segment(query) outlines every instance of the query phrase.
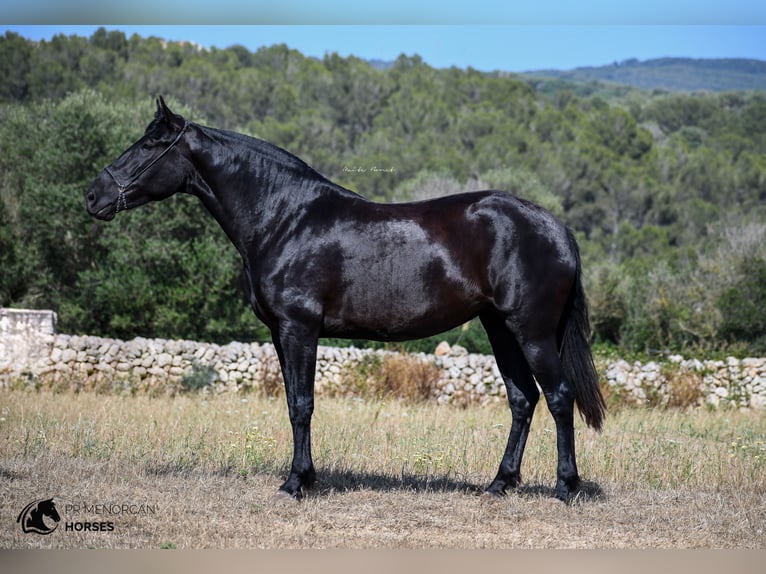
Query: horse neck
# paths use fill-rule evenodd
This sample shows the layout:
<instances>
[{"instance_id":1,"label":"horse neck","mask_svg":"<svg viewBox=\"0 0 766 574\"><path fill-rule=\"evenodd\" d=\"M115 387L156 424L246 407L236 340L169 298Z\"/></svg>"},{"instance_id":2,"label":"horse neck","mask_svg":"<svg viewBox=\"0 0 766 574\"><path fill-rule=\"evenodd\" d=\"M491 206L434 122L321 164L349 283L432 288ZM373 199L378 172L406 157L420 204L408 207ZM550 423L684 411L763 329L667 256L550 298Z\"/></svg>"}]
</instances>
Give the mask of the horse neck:
<instances>
[{"instance_id":1,"label":"horse neck","mask_svg":"<svg viewBox=\"0 0 766 574\"><path fill-rule=\"evenodd\" d=\"M244 257L264 242L266 235L279 228L319 193L338 188L294 156L262 141L211 128L197 127L198 137L192 146L193 162L197 171L191 182L192 192L198 196Z\"/></svg>"}]
</instances>

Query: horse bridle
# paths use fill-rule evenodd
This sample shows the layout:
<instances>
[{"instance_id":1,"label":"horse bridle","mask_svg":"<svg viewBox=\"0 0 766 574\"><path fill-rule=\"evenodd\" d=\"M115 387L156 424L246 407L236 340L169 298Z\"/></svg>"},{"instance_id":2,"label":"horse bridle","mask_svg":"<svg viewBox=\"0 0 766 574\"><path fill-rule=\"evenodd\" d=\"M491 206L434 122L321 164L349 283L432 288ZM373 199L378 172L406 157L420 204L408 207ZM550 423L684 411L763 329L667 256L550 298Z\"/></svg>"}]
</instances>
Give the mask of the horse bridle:
<instances>
[{"instance_id":1,"label":"horse bridle","mask_svg":"<svg viewBox=\"0 0 766 574\"><path fill-rule=\"evenodd\" d=\"M187 120L182 128L171 143L158 156L153 159L126 183L121 182L107 166L105 169L106 173L112 178L117 186L119 193L116 205L115 214L121 210L127 210L126 189L136 181L148 170L164 157L180 140L191 123Z\"/></svg>"}]
</instances>

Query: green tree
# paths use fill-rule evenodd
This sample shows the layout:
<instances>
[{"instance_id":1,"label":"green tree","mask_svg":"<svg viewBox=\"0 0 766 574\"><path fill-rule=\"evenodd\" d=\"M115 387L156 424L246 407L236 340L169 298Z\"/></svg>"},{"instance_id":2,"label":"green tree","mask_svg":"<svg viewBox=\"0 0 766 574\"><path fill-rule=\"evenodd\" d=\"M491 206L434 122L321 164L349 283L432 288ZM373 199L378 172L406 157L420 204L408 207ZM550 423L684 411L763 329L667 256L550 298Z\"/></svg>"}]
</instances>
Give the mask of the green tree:
<instances>
[{"instance_id":1,"label":"green tree","mask_svg":"<svg viewBox=\"0 0 766 574\"><path fill-rule=\"evenodd\" d=\"M29 76L32 65L32 48L29 42L17 34L9 31L0 39L0 79L0 101L24 101L30 96Z\"/></svg>"}]
</instances>

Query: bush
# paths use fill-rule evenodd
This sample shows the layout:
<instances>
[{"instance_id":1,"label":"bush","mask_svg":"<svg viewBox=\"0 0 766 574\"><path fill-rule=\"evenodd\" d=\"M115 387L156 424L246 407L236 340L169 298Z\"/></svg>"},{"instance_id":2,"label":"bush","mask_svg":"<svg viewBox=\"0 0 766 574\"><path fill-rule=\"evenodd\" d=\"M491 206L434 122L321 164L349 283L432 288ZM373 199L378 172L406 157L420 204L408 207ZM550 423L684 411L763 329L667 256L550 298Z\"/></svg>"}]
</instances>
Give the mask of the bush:
<instances>
[{"instance_id":1,"label":"bush","mask_svg":"<svg viewBox=\"0 0 766 574\"><path fill-rule=\"evenodd\" d=\"M689 371L684 371L676 368L666 370L665 374L667 389L667 399L665 405L666 408L671 408L688 409L698 406L704 397L704 387L702 375L698 373Z\"/></svg>"},{"instance_id":2,"label":"bush","mask_svg":"<svg viewBox=\"0 0 766 574\"><path fill-rule=\"evenodd\" d=\"M425 401L433 398L440 373L439 369L432 363L401 355L390 355L383 358L379 377L375 379L374 389L376 396L389 396L415 402Z\"/></svg>"},{"instance_id":3,"label":"bush","mask_svg":"<svg viewBox=\"0 0 766 574\"><path fill-rule=\"evenodd\" d=\"M587 289L591 325L593 330L596 341L616 344L620 343L620 331L626 319L626 298L622 285L623 279L619 266L606 264L595 267L592 271Z\"/></svg>"},{"instance_id":4,"label":"bush","mask_svg":"<svg viewBox=\"0 0 766 574\"><path fill-rule=\"evenodd\" d=\"M752 257L742 262L739 266L740 278L733 286L725 290L718 299L717 304L723 318L720 333L723 338L730 342L744 341L751 352L760 353L766 352L766 261L760 258Z\"/></svg>"},{"instance_id":5,"label":"bush","mask_svg":"<svg viewBox=\"0 0 766 574\"><path fill-rule=\"evenodd\" d=\"M386 398L401 399L412 402L420 402L432 399L435 393L440 374L439 369L432 363L405 355L392 354L383 356L375 355L369 356L357 363L353 364L342 374L339 384L328 389L329 396L352 396L369 400L378 400Z\"/></svg>"}]
</instances>

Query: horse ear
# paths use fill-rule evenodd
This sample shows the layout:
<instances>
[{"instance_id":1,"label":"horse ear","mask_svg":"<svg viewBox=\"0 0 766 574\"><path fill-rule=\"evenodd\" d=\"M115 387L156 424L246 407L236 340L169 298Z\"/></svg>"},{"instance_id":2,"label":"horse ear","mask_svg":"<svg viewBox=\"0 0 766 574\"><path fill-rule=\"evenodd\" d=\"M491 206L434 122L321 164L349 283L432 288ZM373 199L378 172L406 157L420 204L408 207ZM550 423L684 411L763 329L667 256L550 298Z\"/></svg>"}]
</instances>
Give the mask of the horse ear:
<instances>
[{"instance_id":1,"label":"horse ear","mask_svg":"<svg viewBox=\"0 0 766 574\"><path fill-rule=\"evenodd\" d=\"M172 112L165 102L163 97L161 95L156 98L157 108L156 117L163 120L170 125L182 125L184 121L182 117Z\"/></svg>"},{"instance_id":2,"label":"horse ear","mask_svg":"<svg viewBox=\"0 0 766 574\"><path fill-rule=\"evenodd\" d=\"M158 111L164 118L170 124L173 119L174 115L165 102L161 94L157 99Z\"/></svg>"}]
</instances>

